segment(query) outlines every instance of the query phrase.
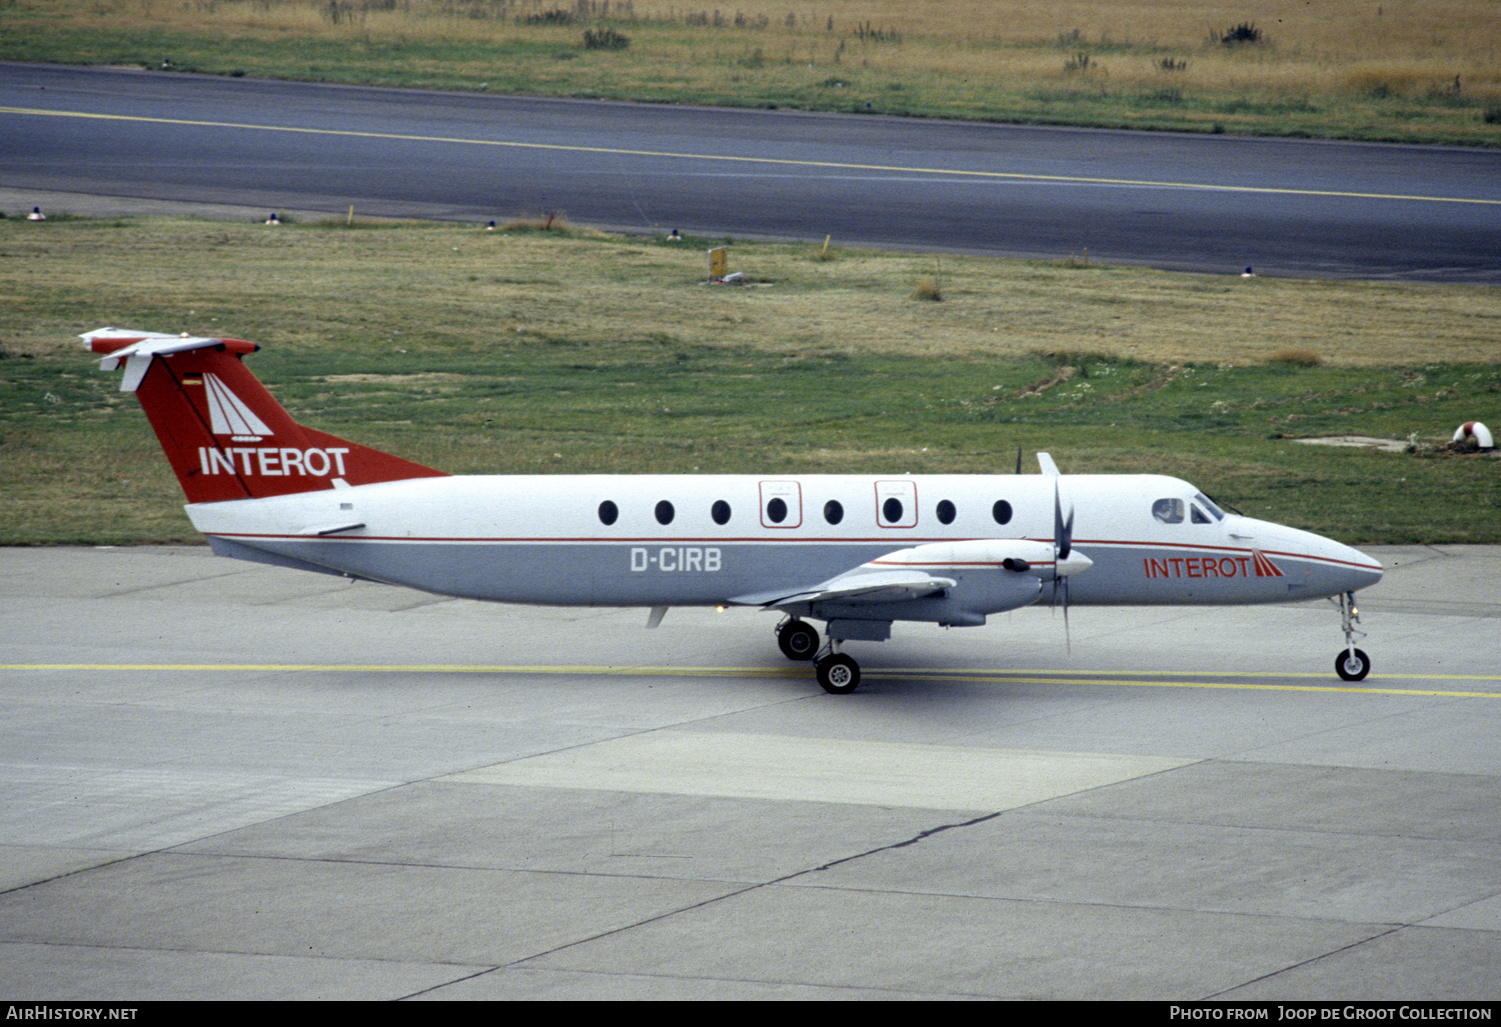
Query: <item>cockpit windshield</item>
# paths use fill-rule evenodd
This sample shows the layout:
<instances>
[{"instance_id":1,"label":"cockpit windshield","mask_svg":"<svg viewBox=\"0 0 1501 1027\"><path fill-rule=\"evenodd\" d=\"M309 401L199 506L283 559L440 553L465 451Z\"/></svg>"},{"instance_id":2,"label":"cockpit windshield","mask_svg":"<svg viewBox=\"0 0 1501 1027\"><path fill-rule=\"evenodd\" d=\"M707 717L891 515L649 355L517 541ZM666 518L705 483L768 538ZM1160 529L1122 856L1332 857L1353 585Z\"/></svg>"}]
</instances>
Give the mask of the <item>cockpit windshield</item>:
<instances>
[{"instance_id":1,"label":"cockpit windshield","mask_svg":"<svg viewBox=\"0 0 1501 1027\"><path fill-rule=\"evenodd\" d=\"M1215 503L1201 492L1195 494L1194 499L1196 503L1201 505L1215 521L1223 520L1225 515L1223 510L1218 507Z\"/></svg>"}]
</instances>

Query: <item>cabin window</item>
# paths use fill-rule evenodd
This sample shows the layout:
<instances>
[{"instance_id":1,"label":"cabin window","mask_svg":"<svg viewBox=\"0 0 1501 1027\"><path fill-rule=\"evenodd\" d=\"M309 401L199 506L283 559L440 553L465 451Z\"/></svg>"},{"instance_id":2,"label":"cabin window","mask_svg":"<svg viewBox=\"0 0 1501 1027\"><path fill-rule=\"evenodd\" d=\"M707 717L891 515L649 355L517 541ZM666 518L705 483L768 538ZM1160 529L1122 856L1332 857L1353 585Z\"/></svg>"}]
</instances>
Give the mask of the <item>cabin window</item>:
<instances>
[{"instance_id":1,"label":"cabin window","mask_svg":"<svg viewBox=\"0 0 1501 1027\"><path fill-rule=\"evenodd\" d=\"M903 478L898 480L874 481L877 522L878 526L884 528L912 528L916 526L919 518L919 499L915 480L909 478Z\"/></svg>"},{"instance_id":2,"label":"cabin window","mask_svg":"<svg viewBox=\"0 0 1501 1027\"><path fill-rule=\"evenodd\" d=\"M1011 504L1007 501L1003 500L999 500L994 503L992 510L992 515L995 522L1002 525L1008 524L1011 520L1013 515L1013 510Z\"/></svg>"},{"instance_id":3,"label":"cabin window","mask_svg":"<svg viewBox=\"0 0 1501 1027\"><path fill-rule=\"evenodd\" d=\"M776 527L784 529L794 529L801 526L803 517L801 485L797 481L767 480L759 483L761 523L763 527Z\"/></svg>"},{"instance_id":4,"label":"cabin window","mask_svg":"<svg viewBox=\"0 0 1501 1027\"><path fill-rule=\"evenodd\" d=\"M1166 524L1179 524L1183 522L1185 515L1185 505L1183 500L1175 498L1163 498L1154 502L1152 512L1155 519Z\"/></svg>"},{"instance_id":5,"label":"cabin window","mask_svg":"<svg viewBox=\"0 0 1501 1027\"><path fill-rule=\"evenodd\" d=\"M655 509L655 516L658 523L664 526L670 524L673 520L675 515L675 511L672 503L663 499L657 503Z\"/></svg>"},{"instance_id":6,"label":"cabin window","mask_svg":"<svg viewBox=\"0 0 1501 1027\"><path fill-rule=\"evenodd\" d=\"M1191 518L1193 524L1208 524L1213 523L1210 517L1199 508L1197 504L1190 504Z\"/></svg>"},{"instance_id":7,"label":"cabin window","mask_svg":"<svg viewBox=\"0 0 1501 1027\"><path fill-rule=\"evenodd\" d=\"M823 513L824 518L829 525L837 525L842 521L844 514L842 504L836 500L830 500L824 504Z\"/></svg>"},{"instance_id":8,"label":"cabin window","mask_svg":"<svg viewBox=\"0 0 1501 1027\"><path fill-rule=\"evenodd\" d=\"M731 518L731 509L729 504L723 500L718 500L711 506L711 516L715 523L719 525L724 525L728 523Z\"/></svg>"},{"instance_id":9,"label":"cabin window","mask_svg":"<svg viewBox=\"0 0 1501 1027\"><path fill-rule=\"evenodd\" d=\"M938 519L942 524L947 525L952 524L956 517L956 508L953 502L944 499L937 504L936 513Z\"/></svg>"},{"instance_id":10,"label":"cabin window","mask_svg":"<svg viewBox=\"0 0 1501 1027\"><path fill-rule=\"evenodd\" d=\"M600 503L598 510L598 515L601 522L607 526L613 525L617 521L619 513L617 505L612 501L606 500Z\"/></svg>"},{"instance_id":11,"label":"cabin window","mask_svg":"<svg viewBox=\"0 0 1501 1027\"><path fill-rule=\"evenodd\" d=\"M1201 492L1196 494L1194 498L1197 503L1201 504L1204 509L1214 521L1222 521L1225 515L1222 509L1204 494Z\"/></svg>"}]
</instances>

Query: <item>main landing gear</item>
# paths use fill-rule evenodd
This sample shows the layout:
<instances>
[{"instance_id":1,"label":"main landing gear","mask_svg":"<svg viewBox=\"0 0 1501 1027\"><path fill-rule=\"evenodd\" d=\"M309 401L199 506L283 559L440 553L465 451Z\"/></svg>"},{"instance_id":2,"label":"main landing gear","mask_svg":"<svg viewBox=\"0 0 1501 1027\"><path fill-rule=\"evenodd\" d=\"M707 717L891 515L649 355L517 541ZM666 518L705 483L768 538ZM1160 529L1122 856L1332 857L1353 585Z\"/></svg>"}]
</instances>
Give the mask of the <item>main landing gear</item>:
<instances>
[{"instance_id":1,"label":"main landing gear","mask_svg":"<svg viewBox=\"0 0 1501 1027\"><path fill-rule=\"evenodd\" d=\"M1359 621L1358 611L1355 605L1353 592L1347 592L1336 598L1331 598L1341 613L1342 624L1347 646L1336 655L1335 668L1339 677L1346 681L1359 681L1365 679L1371 668L1371 661L1367 654L1355 646L1356 639L1365 637L1366 633L1354 627Z\"/></svg>"},{"instance_id":2,"label":"main landing gear","mask_svg":"<svg viewBox=\"0 0 1501 1027\"><path fill-rule=\"evenodd\" d=\"M794 618L782 622L776 629L779 648L789 660L798 661L813 659L819 647L819 636L817 630L805 621Z\"/></svg>"},{"instance_id":3,"label":"main landing gear","mask_svg":"<svg viewBox=\"0 0 1501 1027\"><path fill-rule=\"evenodd\" d=\"M781 623L776 630L779 647L785 656L794 661L812 660L818 682L823 689L831 694L848 694L856 689L860 680L859 664L851 657L836 651L837 642L831 638L820 652L818 631L808 623L795 617Z\"/></svg>"}]
</instances>

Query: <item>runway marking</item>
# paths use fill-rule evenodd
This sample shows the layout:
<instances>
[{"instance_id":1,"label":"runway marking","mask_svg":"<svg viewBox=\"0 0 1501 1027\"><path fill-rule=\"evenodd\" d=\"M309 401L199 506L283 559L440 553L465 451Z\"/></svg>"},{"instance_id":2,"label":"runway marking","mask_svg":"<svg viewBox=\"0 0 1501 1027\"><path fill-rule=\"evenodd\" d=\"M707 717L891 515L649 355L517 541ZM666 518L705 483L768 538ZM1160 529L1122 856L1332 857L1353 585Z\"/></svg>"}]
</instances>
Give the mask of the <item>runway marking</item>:
<instances>
[{"instance_id":1,"label":"runway marking","mask_svg":"<svg viewBox=\"0 0 1501 1027\"><path fill-rule=\"evenodd\" d=\"M1491 692L1433 688L1404 688L1356 684L1289 684L1290 679L1323 680L1329 675L1220 672L1155 672L1011 670L907 668L866 668L861 673L866 680L946 681L1004 685L1077 685L1107 687L1151 687L1342 693L1406 696L1501 699L1501 690ZM0 671L304 672L315 673L505 674L547 676L676 677L812 679L810 668L519 665L375 664L34 664L0 664ZM1391 675L1412 682L1487 682L1501 687L1501 675ZM1215 681L1206 678L1237 679ZM1259 684L1257 679L1273 679Z\"/></svg>"},{"instance_id":2,"label":"runway marking","mask_svg":"<svg viewBox=\"0 0 1501 1027\"><path fill-rule=\"evenodd\" d=\"M129 122L361 138L483 146L520 149L798 167L999 180L1182 189L1215 192L1389 200L1501 206L1500 199L1310 189L1060 175L886 165L723 154L708 154L563 144L534 143L342 129L326 129L203 120L0 106L0 114Z\"/></svg>"},{"instance_id":3,"label":"runway marking","mask_svg":"<svg viewBox=\"0 0 1501 1027\"><path fill-rule=\"evenodd\" d=\"M658 730L529 757L441 777L437 781L469 784L567 788L790 801L813 801L916 808L991 811L1014 808L1201 762L1197 757L1185 758L879 742L771 735Z\"/></svg>"}]
</instances>

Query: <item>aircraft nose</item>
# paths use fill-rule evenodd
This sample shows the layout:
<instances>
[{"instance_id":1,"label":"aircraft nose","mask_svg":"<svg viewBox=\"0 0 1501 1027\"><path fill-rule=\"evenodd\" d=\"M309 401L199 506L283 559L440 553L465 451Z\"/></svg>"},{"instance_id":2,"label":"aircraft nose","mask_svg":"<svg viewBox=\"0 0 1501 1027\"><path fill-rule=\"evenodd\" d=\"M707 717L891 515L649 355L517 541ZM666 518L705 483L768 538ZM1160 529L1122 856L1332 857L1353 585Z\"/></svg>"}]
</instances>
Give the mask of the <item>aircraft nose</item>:
<instances>
[{"instance_id":1,"label":"aircraft nose","mask_svg":"<svg viewBox=\"0 0 1501 1027\"><path fill-rule=\"evenodd\" d=\"M1241 539L1255 535L1256 545L1266 553L1297 557L1298 570L1292 574L1297 581L1296 587L1289 583L1294 593L1307 597L1336 595L1370 587L1381 580L1383 569L1379 561L1358 549L1317 534L1267 522L1248 521L1243 522Z\"/></svg>"},{"instance_id":2,"label":"aircraft nose","mask_svg":"<svg viewBox=\"0 0 1501 1027\"><path fill-rule=\"evenodd\" d=\"M1322 539L1328 548L1326 553L1320 554L1322 563L1328 570L1329 584L1335 592L1351 592L1372 586L1381 580L1384 570L1379 561L1360 550L1326 539Z\"/></svg>"},{"instance_id":3,"label":"aircraft nose","mask_svg":"<svg viewBox=\"0 0 1501 1027\"><path fill-rule=\"evenodd\" d=\"M1358 550L1351 549L1355 554L1367 563L1356 569L1356 573L1360 575L1362 583L1355 586L1356 589L1368 587L1379 582L1383 576L1384 570L1380 562Z\"/></svg>"}]
</instances>

